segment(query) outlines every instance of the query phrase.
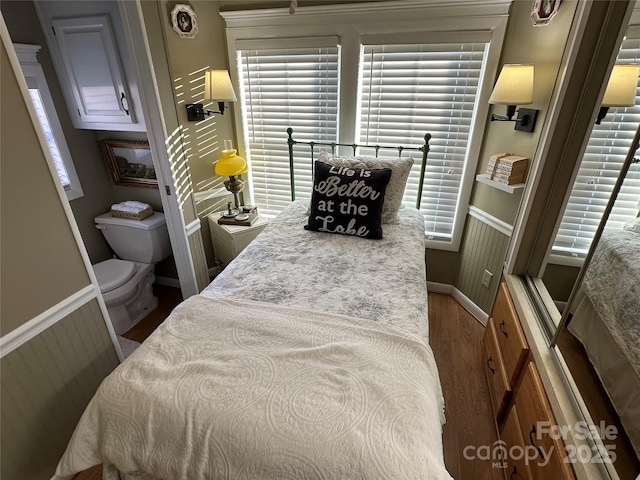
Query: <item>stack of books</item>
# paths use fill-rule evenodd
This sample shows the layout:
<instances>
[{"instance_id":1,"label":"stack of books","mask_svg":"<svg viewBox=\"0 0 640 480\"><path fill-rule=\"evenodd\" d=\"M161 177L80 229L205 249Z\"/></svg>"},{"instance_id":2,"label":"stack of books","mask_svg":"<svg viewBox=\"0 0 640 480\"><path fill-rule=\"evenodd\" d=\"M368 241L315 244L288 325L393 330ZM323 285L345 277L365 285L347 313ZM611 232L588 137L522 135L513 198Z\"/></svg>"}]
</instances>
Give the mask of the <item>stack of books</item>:
<instances>
[{"instance_id":1,"label":"stack of books","mask_svg":"<svg viewBox=\"0 0 640 480\"><path fill-rule=\"evenodd\" d=\"M497 182L509 185L521 184L525 182L528 164L528 159L523 157L506 153L491 156L487 169L486 174L489 178Z\"/></svg>"},{"instance_id":2,"label":"stack of books","mask_svg":"<svg viewBox=\"0 0 640 480\"><path fill-rule=\"evenodd\" d=\"M226 216L222 215L218 220L218 224L225 225L231 225L250 226L254 224L259 217L257 212L252 213L241 213L234 216Z\"/></svg>"}]
</instances>

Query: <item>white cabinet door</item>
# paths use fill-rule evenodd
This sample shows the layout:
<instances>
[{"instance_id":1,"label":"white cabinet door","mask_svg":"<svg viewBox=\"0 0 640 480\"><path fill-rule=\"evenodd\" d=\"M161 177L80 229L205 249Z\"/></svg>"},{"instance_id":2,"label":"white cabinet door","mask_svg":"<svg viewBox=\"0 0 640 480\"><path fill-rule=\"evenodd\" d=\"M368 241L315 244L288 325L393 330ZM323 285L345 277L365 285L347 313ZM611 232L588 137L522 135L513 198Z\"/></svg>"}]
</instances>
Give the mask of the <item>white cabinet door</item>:
<instances>
[{"instance_id":1,"label":"white cabinet door","mask_svg":"<svg viewBox=\"0 0 640 480\"><path fill-rule=\"evenodd\" d=\"M138 123L132 105L130 94L110 20L106 14L86 17L58 19L51 20L53 29L68 82L69 100L73 100L74 105L70 105L70 112L76 128L95 129L117 129L130 130L132 126Z\"/></svg>"}]
</instances>

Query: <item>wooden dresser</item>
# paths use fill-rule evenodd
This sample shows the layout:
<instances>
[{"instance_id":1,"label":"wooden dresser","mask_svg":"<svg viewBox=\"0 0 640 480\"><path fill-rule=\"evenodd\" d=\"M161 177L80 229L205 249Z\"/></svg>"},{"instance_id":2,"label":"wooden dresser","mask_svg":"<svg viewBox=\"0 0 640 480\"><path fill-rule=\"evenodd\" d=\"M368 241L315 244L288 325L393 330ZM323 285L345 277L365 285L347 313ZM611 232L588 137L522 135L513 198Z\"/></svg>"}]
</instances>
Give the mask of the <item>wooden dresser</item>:
<instances>
[{"instance_id":1,"label":"wooden dresser","mask_svg":"<svg viewBox=\"0 0 640 480\"><path fill-rule=\"evenodd\" d=\"M500 438L504 443L508 453L503 465L507 479L544 480L552 479L562 480L575 478L570 464L564 462L565 454L564 445L560 439L552 438L549 434L549 428L556 425L554 416L537 369L529 353L529 347L506 284L502 282L488 322L482 345L483 358L490 394L492 406Z\"/></svg>"}]
</instances>

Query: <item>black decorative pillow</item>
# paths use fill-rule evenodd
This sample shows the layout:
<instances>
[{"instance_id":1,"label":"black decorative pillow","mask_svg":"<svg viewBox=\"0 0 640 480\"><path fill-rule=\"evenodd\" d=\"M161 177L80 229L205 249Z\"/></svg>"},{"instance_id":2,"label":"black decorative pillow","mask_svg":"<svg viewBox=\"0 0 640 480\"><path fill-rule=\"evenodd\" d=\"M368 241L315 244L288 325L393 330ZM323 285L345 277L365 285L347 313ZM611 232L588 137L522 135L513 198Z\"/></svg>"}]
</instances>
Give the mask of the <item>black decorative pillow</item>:
<instances>
[{"instance_id":1,"label":"black decorative pillow","mask_svg":"<svg viewBox=\"0 0 640 480\"><path fill-rule=\"evenodd\" d=\"M377 239L382 239L382 214L386 187L391 177L392 170L388 168L376 169L333 166L323 162L315 161L315 174L310 213L305 229L324 232L358 236L366 238Z\"/></svg>"}]
</instances>

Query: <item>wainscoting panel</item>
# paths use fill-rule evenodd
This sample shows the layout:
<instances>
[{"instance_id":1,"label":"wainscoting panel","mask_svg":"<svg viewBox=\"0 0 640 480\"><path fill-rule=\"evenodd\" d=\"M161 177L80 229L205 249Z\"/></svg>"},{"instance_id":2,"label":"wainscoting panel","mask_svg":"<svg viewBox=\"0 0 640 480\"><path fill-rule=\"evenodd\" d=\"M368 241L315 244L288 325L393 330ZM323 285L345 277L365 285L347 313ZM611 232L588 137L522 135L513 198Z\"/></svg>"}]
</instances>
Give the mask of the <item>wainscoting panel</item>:
<instances>
[{"instance_id":1,"label":"wainscoting panel","mask_svg":"<svg viewBox=\"0 0 640 480\"><path fill-rule=\"evenodd\" d=\"M0 398L2 406L0 447L2 454L0 477L5 480L32 480L52 478L56 466L81 415L100 383L119 363L116 353L96 300L94 299L47 329L0 360L2 375L2 387Z\"/></svg>"},{"instance_id":2,"label":"wainscoting panel","mask_svg":"<svg viewBox=\"0 0 640 480\"><path fill-rule=\"evenodd\" d=\"M467 225L461 252L460 266L455 287L487 314L489 313L496 295L498 286L503 268L503 263L510 237L499 231L495 228L474 216L469 215L467 219ZM492 273L493 277L488 289L482 285L482 281L485 269Z\"/></svg>"}]
</instances>

